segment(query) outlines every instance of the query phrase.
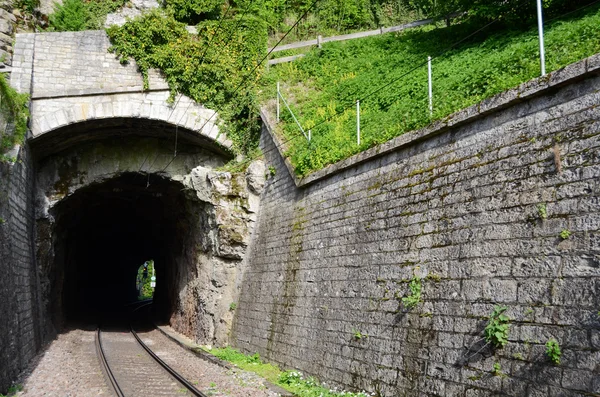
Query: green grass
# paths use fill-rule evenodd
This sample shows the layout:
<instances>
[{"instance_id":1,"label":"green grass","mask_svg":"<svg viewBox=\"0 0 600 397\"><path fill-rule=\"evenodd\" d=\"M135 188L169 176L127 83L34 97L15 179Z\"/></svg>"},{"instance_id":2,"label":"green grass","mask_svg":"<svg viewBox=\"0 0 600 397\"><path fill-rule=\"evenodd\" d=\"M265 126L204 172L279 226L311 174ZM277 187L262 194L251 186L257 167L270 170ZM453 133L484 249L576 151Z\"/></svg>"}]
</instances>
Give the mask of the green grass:
<instances>
[{"instance_id":1,"label":"green grass","mask_svg":"<svg viewBox=\"0 0 600 397\"><path fill-rule=\"evenodd\" d=\"M433 60L434 100L434 114L428 115L426 56L438 54L478 29L480 25L468 22L447 28L430 26L398 34L390 34L345 42L324 44L323 49L310 51L306 57L296 62L273 66L265 76L262 97L263 102L275 97L276 81L282 81L282 90L305 130L312 129L312 142L308 144L289 115L286 109L282 108L282 120L278 132L289 145L286 153L300 176L305 175L404 133L426 126L430 123L538 76L540 72L537 27L533 26L528 30L509 31L493 25ZM552 71L594 54L600 52L600 9L598 5L545 24L546 70ZM361 99L361 146L356 145L355 99ZM399 80L384 89L367 97L373 90L397 79Z\"/></svg>"},{"instance_id":2,"label":"green grass","mask_svg":"<svg viewBox=\"0 0 600 397\"><path fill-rule=\"evenodd\" d=\"M264 363L261 359L258 353L251 355L246 355L230 347L220 348L205 349L205 351L223 360L231 363L244 370L253 372L261 376L270 382L278 385L300 397L370 397L366 392L355 393L329 388L321 384L315 379L311 377L305 378L301 372L297 371L281 371L278 366L268 363Z\"/></svg>"}]
</instances>

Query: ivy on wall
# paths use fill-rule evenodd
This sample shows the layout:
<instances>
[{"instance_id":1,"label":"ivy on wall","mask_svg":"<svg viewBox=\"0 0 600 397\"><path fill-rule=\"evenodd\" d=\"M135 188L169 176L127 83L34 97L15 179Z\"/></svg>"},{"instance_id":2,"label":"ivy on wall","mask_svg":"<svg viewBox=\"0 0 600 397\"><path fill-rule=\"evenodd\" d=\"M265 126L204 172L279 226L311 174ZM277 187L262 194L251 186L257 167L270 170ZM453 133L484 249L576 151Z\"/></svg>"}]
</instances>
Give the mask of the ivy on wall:
<instances>
[{"instance_id":1,"label":"ivy on wall","mask_svg":"<svg viewBox=\"0 0 600 397\"><path fill-rule=\"evenodd\" d=\"M240 10L229 12L227 18L220 21L211 19L200 22L197 26L197 34L189 34L184 23L178 21L173 13L167 9L152 11L131 21L120 27L112 26L107 31L112 44L110 50L116 54L122 63L135 60L144 79L144 87L148 88L148 70L153 67L161 70L171 90L171 100L175 100L177 93L181 93L210 108L217 110L223 123L221 128L234 143L236 151L246 154L257 145L259 130L255 83L260 79L262 70L257 63L264 55L267 44L266 23L261 19Z\"/></svg>"}]
</instances>

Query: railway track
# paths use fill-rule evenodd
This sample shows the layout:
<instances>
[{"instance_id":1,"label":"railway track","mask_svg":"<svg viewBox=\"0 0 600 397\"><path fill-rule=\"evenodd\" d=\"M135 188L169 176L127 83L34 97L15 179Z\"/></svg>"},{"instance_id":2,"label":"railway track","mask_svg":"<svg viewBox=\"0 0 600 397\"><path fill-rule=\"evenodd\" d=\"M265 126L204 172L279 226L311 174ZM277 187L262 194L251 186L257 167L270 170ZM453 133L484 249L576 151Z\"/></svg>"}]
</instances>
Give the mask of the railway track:
<instances>
[{"instance_id":1,"label":"railway track","mask_svg":"<svg viewBox=\"0 0 600 397\"><path fill-rule=\"evenodd\" d=\"M142 340L130 324L128 330L122 327L103 331L99 326L96 335L96 350L99 360L113 390L118 397L154 396L175 396L180 397L184 395L202 397L207 397L179 374L160 359Z\"/></svg>"}]
</instances>

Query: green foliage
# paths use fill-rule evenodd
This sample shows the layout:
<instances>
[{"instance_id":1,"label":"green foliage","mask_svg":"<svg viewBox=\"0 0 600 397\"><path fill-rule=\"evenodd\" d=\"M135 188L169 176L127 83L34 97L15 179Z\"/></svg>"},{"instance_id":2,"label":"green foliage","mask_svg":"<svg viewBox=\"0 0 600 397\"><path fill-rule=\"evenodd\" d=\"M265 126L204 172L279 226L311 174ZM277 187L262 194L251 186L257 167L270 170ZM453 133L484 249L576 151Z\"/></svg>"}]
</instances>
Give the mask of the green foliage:
<instances>
[{"instance_id":1,"label":"green foliage","mask_svg":"<svg viewBox=\"0 0 600 397\"><path fill-rule=\"evenodd\" d=\"M276 174L276 168L274 166L270 165L269 164L268 171L269 171L269 175L270 177L274 177Z\"/></svg>"},{"instance_id":2,"label":"green foliage","mask_svg":"<svg viewBox=\"0 0 600 397\"><path fill-rule=\"evenodd\" d=\"M495 376L502 376L501 367L500 363L497 362L493 364L493 371L492 371Z\"/></svg>"},{"instance_id":3,"label":"green foliage","mask_svg":"<svg viewBox=\"0 0 600 397\"><path fill-rule=\"evenodd\" d=\"M551 361L556 365L559 365L560 363L561 352L560 347L556 339L552 338L546 342L546 354Z\"/></svg>"},{"instance_id":4,"label":"green foliage","mask_svg":"<svg viewBox=\"0 0 600 397\"><path fill-rule=\"evenodd\" d=\"M145 263L148 263L148 275L146 279L143 279L143 271L144 267L143 265L138 268L137 278L137 282L141 284L141 289L140 293L138 297L139 300L151 299L154 294L154 288L151 287L151 278L154 273L154 260L150 260Z\"/></svg>"},{"instance_id":5,"label":"green foliage","mask_svg":"<svg viewBox=\"0 0 600 397\"><path fill-rule=\"evenodd\" d=\"M560 233L560 238L564 240L568 239L571 235L571 232L567 229L563 229Z\"/></svg>"},{"instance_id":6,"label":"green foliage","mask_svg":"<svg viewBox=\"0 0 600 397\"><path fill-rule=\"evenodd\" d=\"M299 371L289 370L281 373L277 383L281 386L291 391L298 397L365 397L369 397L369 394L365 392L354 393L341 390L338 391L337 388L330 389L319 384L319 383L315 378L311 377L305 378L303 374Z\"/></svg>"},{"instance_id":7,"label":"green foliage","mask_svg":"<svg viewBox=\"0 0 600 397\"><path fill-rule=\"evenodd\" d=\"M233 303L230 303L229 308L230 311L235 311L237 307L237 304L235 302L231 302Z\"/></svg>"},{"instance_id":8,"label":"green foliage","mask_svg":"<svg viewBox=\"0 0 600 397\"><path fill-rule=\"evenodd\" d=\"M55 3L53 13L49 15L49 24L52 29L58 31L78 31L85 30L87 25L88 19L87 11L82 0L66 0L61 4Z\"/></svg>"},{"instance_id":9,"label":"green foliage","mask_svg":"<svg viewBox=\"0 0 600 397\"><path fill-rule=\"evenodd\" d=\"M39 0L18 0L13 3L14 8L19 9L25 11L25 13L29 14L33 14L35 9L40 5L40 4Z\"/></svg>"},{"instance_id":10,"label":"green foliage","mask_svg":"<svg viewBox=\"0 0 600 397\"><path fill-rule=\"evenodd\" d=\"M503 347L508 343L509 325L509 318L503 314L508 308L504 306L496 306L490 317L487 325L484 331L484 334L486 342L492 344L494 347L499 348Z\"/></svg>"},{"instance_id":11,"label":"green foliage","mask_svg":"<svg viewBox=\"0 0 600 397\"><path fill-rule=\"evenodd\" d=\"M277 81L282 81L283 92L303 127L312 130L312 141L307 143L286 110L282 114L279 133L289 148L287 153L297 173L302 176L409 131L424 127L434 120L443 120L449 115L540 75L537 26L522 30L508 30L493 26L455 47L433 61L433 80L434 110L433 117L428 116L426 56L439 53L480 28L482 23L467 22L450 27L426 27L397 34L389 34L351 41L325 44L322 49L312 51L299 61L273 66L264 79L263 100L275 98ZM600 11L597 5L579 13L547 23L545 35L547 70L555 70L600 51ZM356 146L355 101L361 97L361 146ZM375 87L387 87L375 93ZM418 64L422 66L411 72Z\"/></svg>"},{"instance_id":12,"label":"green foliage","mask_svg":"<svg viewBox=\"0 0 600 397\"><path fill-rule=\"evenodd\" d=\"M1 154L0 157L0 163L15 163L17 160L17 158L13 156L9 156L4 154Z\"/></svg>"},{"instance_id":13,"label":"green foliage","mask_svg":"<svg viewBox=\"0 0 600 397\"><path fill-rule=\"evenodd\" d=\"M222 126L230 139L234 142L236 150L241 153L248 153L257 147L260 132L255 94L255 83L259 79L262 69L256 64L266 49L266 25L260 19L234 14L221 22L210 20L203 21L198 26L198 35L188 33L184 24L179 22L169 13L158 10L154 10L125 24L121 27L113 26L107 30L112 46L110 50L116 54L122 62L126 62L131 58L135 59L144 80L145 88L148 88L148 69L157 68L162 71L171 89L173 100L177 91L208 107L219 110L219 115L226 123ZM217 30L220 22L222 27Z\"/></svg>"},{"instance_id":14,"label":"green foliage","mask_svg":"<svg viewBox=\"0 0 600 397\"><path fill-rule=\"evenodd\" d=\"M102 28L106 15L115 11L126 3L126 0L91 0L87 1L81 0L65 0L62 4L55 3L54 9L53 13L49 15L49 22L50 30L59 31L78 31Z\"/></svg>"},{"instance_id":15,"label":"green foliage","mask_svg":"<svg viewBox=\"0 0 600 397\"><path fill-rule=\"evenodd\" d=\"M276 384L293 393L299 397L370 397L366 392L354 393L335 389L330 389L322 385L315 379L311 377L305 378L301 372L297 371L281 371L277 366L262 362L258 354L246 355L231 347L215 348L205 350L223 360L230 362L243 369L254 372L264 377L271 382Z\"/></svg>"},{"instance_id":16,"label":"green foliage","mask_svg":"<svg viewBox=\"0 0 600 397\"><path fill-rule=\"evenodd\" d=\"M28 105L30 97L26 94L20 94L9 85L5 78L5 74L0 74L0 112L6 124L14 126L14 131L0 131L1 140L0 143L0 154L3 154L17 144L23 144L27 130L27 122L29 115ZM3 160L8 160L11 158L4 156Z\"/></svg>"},{"instance_id":17,"label":"green foliage","mask_svg":"<svg viewBox=\"0 0 600 397\"><path fill-rule=\"evenodd\" d=\"M176 20L194 25L203 20L210 19L217 19L220 9L223 4L223 0L165 0L164 3L166 9L170 11Z\"/></svg>"},{"instance_id":18,"label":"green foliage","mask_svg":"<svg viewBox=\"0 0 600 397\"><path fill-rule=\"evenodd\" d=\"M541 203L537 205L538 214L540 219L545 220L548 218L547 209L546 203Z\"/></svg>"},{"instance_id":19,"label":"green foliage","mask_svg":"<svg viewBox=\"0 0 600 397\"><path fill-rule=\"evenodd\" d=\"M368 334L367 333L363 333L359 330L357 329L353 329L352 331L353 337L354 339L359 340L366 338L368 338Z\"/></svg>"},{"instance_id":20,"label":"green foliage","mask_svg":"<svg viewBox=\"0 0 600 397\"><path fill-rule=\"evenodd\" d=\"M409 310L415 307L421 300L421 295L422 283L420 278L414 275L409 284L410 294L402 298L402 302L405 306Z\"/></svg>"}]
</instances>

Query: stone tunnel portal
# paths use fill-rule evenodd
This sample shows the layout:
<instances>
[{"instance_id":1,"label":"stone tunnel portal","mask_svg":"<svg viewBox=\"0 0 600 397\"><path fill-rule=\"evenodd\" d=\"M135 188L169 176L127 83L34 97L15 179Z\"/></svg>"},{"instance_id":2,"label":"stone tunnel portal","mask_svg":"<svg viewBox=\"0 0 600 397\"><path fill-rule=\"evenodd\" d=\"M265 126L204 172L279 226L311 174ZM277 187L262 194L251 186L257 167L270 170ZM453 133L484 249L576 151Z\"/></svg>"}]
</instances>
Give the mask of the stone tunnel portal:
<instances>
[{"instance_id":1,"label":"stone tunnel portal","mask_svg":"<svg viewBox=\"0 0 600 397\"><path fill-rule=\"evenodd\" d=\"M129 173L115 178L109 181L82 189L59 204L54 210L57 270L63 275L62 293L57 287L57 296L52 300L63 307L56 307L52 312L63 313L66 321L81 320L94 321L98 316L117 311L125 304L136 300L138 295L134 282L139 265L149 258L155 258L157 276L165 282L157 286L155 298L156 307L161 318L168 320L176 305L177 295L171 292L178 289L180 277L185 277L187 272L195 269L194 254L186 255L187 244L202 239L194 234L201 234L204 230L198 230L194 221L202 211L202 203L190 203L181 193L182 185L157 176Z\"/></svg>"},{"instance_id":2,"label":"stone tunnel portal","mask_svg":"<svg viewBox=\"0 0 600 397\"><path fill-rule=\"evenodd\" d=\"M36 255L40 277L43 332L48 339L70 323L93 322L100 316L113 313L136 299L138 294L134 282L139 266L149 259L155 260L158 283L154 295L154 309L157 317L196 340L217 345L227 341L233 315L229 308L237 299L244 254L255 219L260 187L264 184L264 166L252 177L247 174L233 174L216 170L229 159L223 153L193 140L185 140L185 131L181 131L177 157L173 157L173 128L163 124L158 126L143 120L112 121L108 123L75 125L53 133L32 144L36 165Z\"/></svg>"}]
</instances>

